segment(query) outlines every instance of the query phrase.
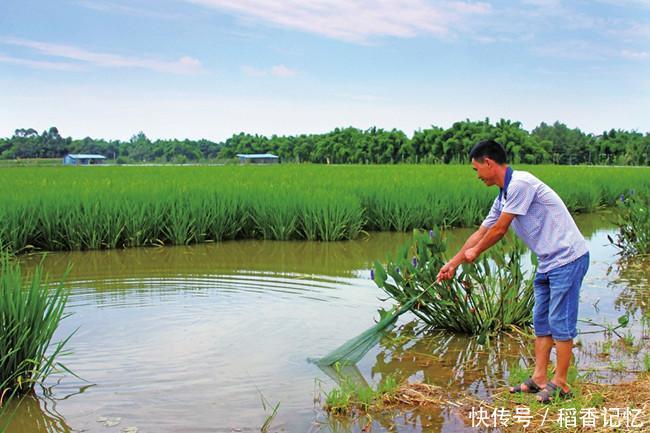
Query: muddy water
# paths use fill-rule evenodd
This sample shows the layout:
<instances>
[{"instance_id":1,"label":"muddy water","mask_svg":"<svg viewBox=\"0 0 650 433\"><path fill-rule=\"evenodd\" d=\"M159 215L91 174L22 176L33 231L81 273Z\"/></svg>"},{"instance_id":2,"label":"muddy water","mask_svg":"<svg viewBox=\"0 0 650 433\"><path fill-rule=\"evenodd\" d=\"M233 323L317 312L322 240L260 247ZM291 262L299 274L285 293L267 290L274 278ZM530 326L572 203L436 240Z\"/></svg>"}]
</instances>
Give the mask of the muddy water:
<instances>
[{"instance_id":1,"label":"muddy water","mask_svg":"<svg viewBox=\"0 0 650 433\"><path fill-rule=\"evenodd\" d=\"M72 291L67 310L73 314L62 322L58 339L78 330L68 345L72 353L63 360L82 380L69 375L51 378L45 388L16 408L9 431L15 433L86 431L97 432L137 431L142 432L212 432L259 431L271 409L262 407L261 395L272 404L281 403L270 431L302 432L360 431L360 424L343 420L331 420L319 408L319 389L328 391L335 383L306 359L324 354L371 325L383 293L369 280L369 268L374 260L381 259L409 236L404 234L373 233L363 240L339 243L237 241L194 246L74 253L52 253L45 258L45 268L53 277L62 274L69 262L74 266L67 279ZM530 347L515 339L504 338L491 350L476 346L472 339L443 333L426 332L407 318L361 361L354 372L372 384L388 374L419 379L485 396L502 385L512 365L529 363ZM648 332L638 319L648 308L648 261L617 265L616 251L607 245L606 235L613 232L608 213L576 217L590 244L592 263L581 295L581 318L613 323L627 309L636 317L630 331L638 343ZM627 380L631 373L607 371L614 362L628 370L640 369L644 348L628 349L616 341L604 355L602 334L583 334L575 357L582 372L590 369L593 378L605 381ZM472 431L446 410L434 409L375 420L373 431ZM469 232L462 229L451 233L451 249L456 249ZM581 331L588 332L599 329L582 323ZM27 259L26 267L33 266L37 258Z\"/></svg>"}]
</instances>

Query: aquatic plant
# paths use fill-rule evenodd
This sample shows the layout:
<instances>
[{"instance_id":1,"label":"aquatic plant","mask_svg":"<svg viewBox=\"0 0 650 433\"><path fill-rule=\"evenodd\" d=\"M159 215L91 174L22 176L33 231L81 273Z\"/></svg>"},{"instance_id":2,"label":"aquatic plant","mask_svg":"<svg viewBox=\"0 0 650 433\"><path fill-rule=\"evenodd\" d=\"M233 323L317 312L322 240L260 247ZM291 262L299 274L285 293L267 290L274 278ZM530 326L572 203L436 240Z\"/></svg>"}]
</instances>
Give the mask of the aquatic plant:
<instances>
[{"instance_id":1,"label":"aquatic plant","mask_svg":"<svg viewBox=\"0 0 650 433\"><path fill-rule=\"evenodd\" d=\"M650 193L645 191L641 192L630 191L627 195L622 194L618 203L619 211L616 223L618 227L618 232L615 240L608 235L610 242L620 250L621 255L628 257L631 256L650 254Z\"/></svg>"},{"instance_id":2,"label":"aquatic plant","mask_svg":"<svg viewBox=\"0 0 650 433\"><path fill-rule=\"evenodd\" d=\"M279 400L275 406L274 406L269 402L263 394L259 390L262 405L264 412L268 412L270 410L271 413L266 416L264 421L260 429L260 433L267 433L271 427L272 423L278 412L281 403Z\"/></svg>"},{"instance_id":3,"label":"aquatic plant","mask_svg":"<svg viewBox=\"0 0 650 433\"><path fill-rule=\"evenodd\" d=\"M514 238L512 243L507 246L502 242L494 246L475 263L463 265L459 276L451 280L437 283L436 275L446 261L445 255L446 245L440 229L433 229L428 232L414 231L412 240L401 247L394 258L389 257L387 264L375 262L373 276L374 282L398 303L392 310L379 309L380 321L375 325L323 357L313 361L319 365L331 365L337 362L353 364L359 361L379 340L384 333L391 328L399 316L407 311L411 312L431 328L475 335L479 344L485 344L490 337L507 330L520 331L532 324L533 292L533 281L537 263L533 257L533 269L527 273L523 272L523 258L525 250L523 243Z\"/></svg>"},{"instance_id":4,"label":"aquatic plant","mask_svg":"<svg viewBox=\"0 0 650 433\"><path fill-rule=\"evenodd\" d=\"M463 264L459 277L436 285L435 281L438 271L447 262L444 254L446 246L440 230L432 230L429 234L414 232L413 240L400 248L395 258L389 258L387 265L375 262L375 283L401 305L416 297L419 299L410 309L415 315L433 328L450 330L479 336L481 341L492 335L511 328L522 328L532 323L533 289L534 269L527 273L522 272L525 249L522 243L515 239L508 247L502 242L483 254L475 264Z\"/></svg>"},{"instance_id":5,"label":"aquatic plant","mask_svg":"<svg viewBox=\"0 0 650 433\"><path fill-rule=\"evenodd\" d=\"M6 254L0 256L0 393L5 399L9 396L24 394L32 390L35 384L41 382L49 375L60 368L67 370L57 359L63 354L63 349L70 336L59 342L51 344L54 333L62 319L68 315L64 311L68 296L68 290L64 288L63 282L52 287L43 275L41 265L37 266L33 273L26 281L23 277L20 265Z\"/></svg>"}]
</instances>

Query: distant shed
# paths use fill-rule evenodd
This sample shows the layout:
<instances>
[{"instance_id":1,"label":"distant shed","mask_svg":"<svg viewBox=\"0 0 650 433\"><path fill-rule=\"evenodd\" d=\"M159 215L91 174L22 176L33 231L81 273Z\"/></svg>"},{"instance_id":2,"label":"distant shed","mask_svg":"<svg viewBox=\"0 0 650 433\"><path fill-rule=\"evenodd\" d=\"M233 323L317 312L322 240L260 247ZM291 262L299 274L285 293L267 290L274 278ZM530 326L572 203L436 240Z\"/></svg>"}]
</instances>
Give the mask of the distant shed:
<instances>
[{"instance_id":1,"label":"distant shed","mask_svg":"<svg viewBox=\"0 0 650 433\"><path fill-rule=\"evenodd\" d=\"M69 154L64 157L63 162L64 165L93 165L102 164L106 157L102 155L94 154Z\"/></svg>"},{"instance_id":2,"label":"distant shed","mask_svg":"<svg viewBox=\"0 0 650 433\"><path fill-rule=\"evenodd\" d=\"M275 164L279 163L279 157L272 154L266 153L264 154L237 154L236 156L238 157L241 164Z\"/></svg>"}]
</instances>

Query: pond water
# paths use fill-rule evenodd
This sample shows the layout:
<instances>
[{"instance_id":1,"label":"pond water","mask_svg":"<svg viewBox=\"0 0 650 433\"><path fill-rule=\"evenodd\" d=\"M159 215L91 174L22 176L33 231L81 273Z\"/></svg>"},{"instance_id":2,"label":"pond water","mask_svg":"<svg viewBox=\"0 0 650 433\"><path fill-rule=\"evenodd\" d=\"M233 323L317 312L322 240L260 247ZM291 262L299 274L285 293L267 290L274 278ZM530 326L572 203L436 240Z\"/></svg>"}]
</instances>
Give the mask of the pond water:
<instances>
[{"instance_id":1,"label":"pond water","mask_svg":"<svg viewBox=\"0 0 650 433\"><path fill-rule=\"evenodd\" d=\"M44 267L54 279L61 275L69 262L73 267L66 281L72 290L67 309L72 315L63 321L55 339L60 339L77 330L67 346L73 352L62 360L84 381L69 374L50 378L47 387L15 408L8 433L65 432L209 432L258 431L272 409L263 407L261 395L273 405L281 402L270 431L303 432L360 431L360 423L330 419L320 409L319 394L334 387L334 381L306 358L321 356L371 326L383 294L369 278L370 265L403 243L411 235L399 233L371 233L364 239L339 243L236 241L193 246L47 254ZM425 380L455 390L470 391L485 397L503 385L510 365L528 362L531 346L505 337L492 348L477 347L474 339L438 332L427 332L406 316L395 329L359 363L354 372L373 384L388 374ZM601 353L602 333L580 335L582 347L576 350L576 362L581 371L589 370L597 381L622 381L634 377L628 372L611 373L607 367L617 362L628 370L640 370L648 332L638 318L648 309L649 261L618 265L615 248L608 246L607 235L614 232L609 213L576 216L576 221L589 241L592 261L582 293L580 318L613 323L628 309L635 317L629 331L640 343L640 351L614 350L606 357ZM374 419L373 431L472 431L451 413L438 407L398 416ZM450 249L457 249L470 230L450 231ZM38 261L38 256L24 259L28 269ZM599 328L580 324L583 332Z\"/></svg>"}]
</instances>

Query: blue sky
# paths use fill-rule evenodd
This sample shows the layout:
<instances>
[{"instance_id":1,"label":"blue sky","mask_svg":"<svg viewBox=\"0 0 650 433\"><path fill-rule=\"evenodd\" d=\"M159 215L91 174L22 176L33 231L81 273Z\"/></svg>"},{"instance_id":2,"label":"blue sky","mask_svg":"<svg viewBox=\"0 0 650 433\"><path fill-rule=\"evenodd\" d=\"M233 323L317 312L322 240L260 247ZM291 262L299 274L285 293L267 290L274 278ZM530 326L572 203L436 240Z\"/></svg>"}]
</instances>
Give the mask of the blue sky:
<instances>
[{"instance_id":1,"label":"blue sky","mask_svg":"<svg viewBox=\"0 0 650 433\"><path fill-rule=\"evenodd\" d=\"M414 130L435 125L446 127L458 119L506 118L521 121L526 129L557 120L595 134L614 127L650 131L650 0L608 0L434 1L420 0L374 1L338 0L2 0L0 6L0 136L10 136L17 127L33 127L39 131L56 125L64 136L126 139L141 130L153 138L207 138L220 141L239 131L269 135L325 132L339 126L398 128L410 135Z\"/></svg>"}]
</instances>

